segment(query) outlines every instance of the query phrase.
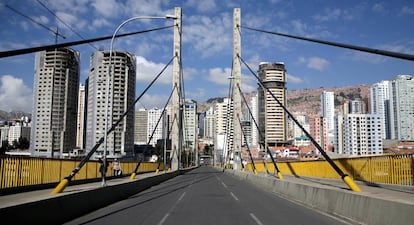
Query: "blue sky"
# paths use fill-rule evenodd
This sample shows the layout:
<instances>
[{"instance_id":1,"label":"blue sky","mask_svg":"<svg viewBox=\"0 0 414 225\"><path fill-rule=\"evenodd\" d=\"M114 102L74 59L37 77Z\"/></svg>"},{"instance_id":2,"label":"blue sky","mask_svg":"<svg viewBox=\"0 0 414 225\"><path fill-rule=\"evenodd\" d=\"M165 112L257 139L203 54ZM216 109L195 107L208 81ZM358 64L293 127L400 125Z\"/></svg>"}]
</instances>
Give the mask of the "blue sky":
<instances>
[{"instance_id":1,"label":"blue sky","mask_svg":"<svg viewBox=\"0 0 414 225\"><path fill-rule=\"evenodd\" d=\"M339 1L286 1L282 0L254 1L190 0L184 1L148 0L24 0L18 1L0 0L0 51L54 44L55 38L53 33L5 7L6 4L54 30L57 26L66 39L59 38L59 43L74 41L82 39L76 33L86 39L112 35L118 25L128 18L135 16L163 16L167 14L174 14L174 7L182 7L183 17L182 58L185 81L185 96L202 103L211 97L226 97L228 92L228 77L231 73L232 55L232 31L233 9L237 7L241 8L241 24L246 26L271 31L410 54L414 54L414 1L409 0L387 1L361 1L357 0ZM276 36L242 29L242 57L255 71L260 62L284 62L288 73L287 82L288 90L325 87L338 87L362 84L370 84L381 81L393 79L397 74L414 74L414 62L375 55ZM167 30L126 37L115 40L113 49L127 51L137 56L137 97L144 88L172 57L173 28ZM32 107L34 62L34 54L23 55L0 59L0 109L5 111L18 110L30 112ZM171 90L172 71L170 67L158 83L149 91L137 106L149 108L164 105ZM81 84L87 78L88 74L90 54L100 48L109 49L109 40L96 43L74 46L81 54ZM119 33L132 32L170 25L173 21L163 20L136 20L124 26ZM250 72L243 68L242 73L242 91L247 92L254 91L258 86ZM57 15L59 19L55 18L39 1Z\"/></svg>"}]
</instances>

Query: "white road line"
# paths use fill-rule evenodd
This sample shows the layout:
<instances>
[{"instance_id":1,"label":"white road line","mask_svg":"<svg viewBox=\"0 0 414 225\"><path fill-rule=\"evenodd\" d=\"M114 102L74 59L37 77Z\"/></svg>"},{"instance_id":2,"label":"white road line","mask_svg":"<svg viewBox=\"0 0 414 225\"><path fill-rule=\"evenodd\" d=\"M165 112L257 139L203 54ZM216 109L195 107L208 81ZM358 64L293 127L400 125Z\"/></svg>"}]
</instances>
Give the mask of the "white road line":
<instances>
[{"instance_id":1,"label":"white road line","mask_svg":"<svg viewBox=\"0 0 414 225\"><path fill-rule=\"evenodd\" d=\"M224 187L224 188L228 188L226 184L223 182L221 182Z\"/></svg>"},{"instance_id":2,"label":"white road line","mask_svg":"<svg viewBox=\"0 0 414 225\"><path fill-rule=\"evenodd\" d=\"M250 213L250 215L256 223L258 225L263 225L263 223L252 213Z\"/></svg>"},{"instance_id":3,"label":"white road line","mask_svg":"<svg viewBox=\"0 0 414 225\"><path fill-rule=\"evenodd\" d=\"M162 225L166 220L169 215L169 213L167 213L158 224L158 225Z\"/></svg>"},{"instance_id":4,"label":"white road line","mask_svg":"<svg viewBox=\"0 0 414 225\"><path fill-rule=\"evenodd\" d=\"M178 204L184 197L186 193L187 192L183 192L179 198L170 209L164 216L158 224L158 225L162 225L166 220L170 214L170 212L172 212Z\"/></svg>"},{"instance_id":5,"label":"white road line","mask_svg":"<svg viewBox=\"0 0 414 225\"><path fill-rule=\"evenodd\" d=\"M231 191L230 194L236 201L240 201L239 200Z\"/></svg>"}]
</instances>

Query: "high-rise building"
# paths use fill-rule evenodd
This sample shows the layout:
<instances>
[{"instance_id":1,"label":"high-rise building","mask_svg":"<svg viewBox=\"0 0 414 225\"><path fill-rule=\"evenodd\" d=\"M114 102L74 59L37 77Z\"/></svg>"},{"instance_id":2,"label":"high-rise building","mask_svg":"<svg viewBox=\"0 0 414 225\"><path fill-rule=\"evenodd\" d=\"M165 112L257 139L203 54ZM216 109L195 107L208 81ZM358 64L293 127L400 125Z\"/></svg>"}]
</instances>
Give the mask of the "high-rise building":
<instances>
[{"instance_id":1,"label":"high-rise building","mask_svg":"<svg viewBox=\"0 0 414 225\"><path fill-rule=\"evenodd\" d=\"M214 107L210 107L205 113L204 122L204 138L209 139L214 139L215 133L215 120Z\"/></svg>"},{"instance_id":2,"label":"high-rise building","mask_svg":"<svg viewBox=\"0 0 414 225\"><path fill-rule=\"evenodd\" d=\"M414 91L414 80L413 76L409 75L398 75L395 79L390 82L389 92L390 94L390 101L389 105L390 109L390 129L391 139L395 139L407 141L414 141L414 97L413 99Z\"/></svg>"},{"instance_id":3,"label":"high-rise building","mask_svg":"<svg viewBox=\"0 0 414 225\"><path fill-rule=\"evenodd\" d=\"M117 51L112 52L111 66L110 64L110 51L97 51L92 54L90 61L90 66L88 84L87 114L86 133L86 151L90 150L101 138L105 136L105 126L108 125L108 130L114 123L120 119L127 109L133 105L135 98L136 64L135 57L127 52ZM126 115L116 127L107 137L107 157L119 157L132 155L134 146L134 111L132 110ZM94 154L94 158L102 157L105 150L105 143L103 143ZM107 91L108 80L109 78L109 88Z\"/></svg>"},{"instance_id":4,"label":"high-rise building","mask_svg":"<svg viewBox=\"0 0 414 225\"><path fill-rule=\"evenodd\" d=\"M250 109L252 114L251 123L251 145L253 146L257 146L259 142L259 137L258 130L254 121L256 121L257 124L258 122L258 110L257 99L258 97L257 92L255 95L251 97L250 105Z\"/></svg>"},{"instance_id":5,"label":"high-rise building","mask_svg":"<svg viewBox=\"0 0 414 225\"><path fill-rule=\"evenodd\" d=\"M377 155L383 153L382 140L382 135L381 116L374 114L349 114L344 116L343 125L343 138L344 136L343 147L344 153L350 155Z\"/></svg>"},{"instance_id":6,"label":"high-rise building","mask_svg":"<svg viewBox=\"0 0 414 225\"><path fill-rule=\"evenodd\" d=\"M36 53L35 66L34 91L34 105L32 115L31 153L33 156L56 157L62 157L70 152L76 147L77 112L79 81L79 64L80 56L78 52L69 48L59 48L57 49L44 51Z\"/></svg>"},{"instance_id":7,"label":"high-rise building","mask_svg":"<svg viewBox=\"0 0 414 225\"><path fill-rule=\"evenodd\" d=\"M336 115L334 119L335 128L334 135L334 152L338 154L344 154L344 133L343 129L344 121L344 116L342 115ZM344 114L347 115L349 114Z\"/></svg>"},{"instance_id":8,"label":"high-rise building","mask_svg":"<svg viewBox=\"0 0 414 225\"><path fill-rule=\"evenodd\" d=\"M328 139L328 127L327 118L316 115L310 115L309 120L310 134L313 138L323 149L323 150L328 151L328 144L329 146ZM316 154L320 154L319 150L312 143L311 148Z\"/></svg>"},{"instance_id":9,"label":"high-rise building","mask_svg":"<svg viewBox=\"0 0 414 225\"><path fill-rule=\"evenodd\" d=\"M163 120L165 113L163 116L162 114L164 109L160 109L155 107L156 108L149 109L148 111L148 115L147 136L147 143L148 143L154 146L157 144L157 140L159 140L163 139ZM163 118L161 118L162 115Z\"/></svg>"},{"instance_id":10,"label":"high-rise building","mask_svg":"<svg viewBox=\"0 0 414 225\"><path fill-rule=\"evenodd\" d=\"M80 84L79 89L78 107L77 120L77 135L76 146L81 149L84 149L85 129L85 103L85 86Z\"/></svg>"},{"instance_id":11,"label":"high-rise building","mask_svg":"<svg viewBox=\"0 0 414 225\"><path fill-rule=\"evenodd\" d=\"M326 118L327 122L328 130L328 140L329 144L333 144L334 140L334 117L335 113L334 98L334 92L323 91L321 95L321 115Z\"/></svg>"},{"instance_id":12,"label":"high-rise building","mask_svg":"<svg viewBox=\"0 0 414 225\"><path fill-rule=\"evenodd\" d=\"M147 144L147 139L148 133L147 135L148 129L148 112L146 109L142 108L139 109L139 110L135 112L135 128L134 143L138 145L143 145Z\"/></svg>"},{"instance_id":13,"label":"high-rise building","mask_svg":"<svg viewBox=\"0 0 414 225\"><path fill-rule=\"evenodd\" d=\"M391 82L385 80L374 84L370 87L370 111L372 114L376 114L380 116L381 118L381 123L383 128L382 131L382 137L383 139L387 139L391 138L391 134L389 116L389 83Z\"/></svg>"},{"instance_id":14,"label":"high-rise building","mask_svg":"<svg viewBox=\"0 0 414 225\"><path fill-rule=\"evenodd\" d=\"M185 99L183 116L184 114L183 122L184 122L183 126L184 132L184 142L185 146L184 146L186 150L194 151L198 148L197 144L198 136L197 129L198 131L198 123L197 106L197 102L193 100L187 99Z\"/></svg>"},{"instance_id":15,"label":"high-rise building","mask_svg":"<svg viewBox=\"0 0 414 225\"><path fill-rule=\"evenodd\" d=\"M227 159L228 151L232 149L232 111L232 106L230 98L224 98L223 102L215 104L214 112L215 116L215 129L214 146L216 146L216 155L220 151L220 155ZM230 154L230 158L232 157Z\"/></svg>"},{"instance_id":16,"label":"high-rise building","mask_svg":"<svg viewBox=\"0 0 414 225\"><path fill-rule=\"evenodd\" d=\"M349 101L349 113L352 114L365 114L367 112L366 107L366 105L364 101L360 99L357 99Z\"/></svg>"},{"instance_id":17,"label":"high-rise building","mask_svg":"<svg viewBox=\"0 0 414 225\"><path fill-rule=\"evenodd\" d=\"M263 84L269 91L259 86L258 91L258 123L260 132L264 135L264 140L260 140L260 142L265 143L269 146L275 146L285 144L287 139L286 128L286 119L284 110L273 97L269 92L270 91L278 100L282 105L286 106L286 72L284 63L260 63L258 73L259 78Z\"/></svg>"}]
</instances>

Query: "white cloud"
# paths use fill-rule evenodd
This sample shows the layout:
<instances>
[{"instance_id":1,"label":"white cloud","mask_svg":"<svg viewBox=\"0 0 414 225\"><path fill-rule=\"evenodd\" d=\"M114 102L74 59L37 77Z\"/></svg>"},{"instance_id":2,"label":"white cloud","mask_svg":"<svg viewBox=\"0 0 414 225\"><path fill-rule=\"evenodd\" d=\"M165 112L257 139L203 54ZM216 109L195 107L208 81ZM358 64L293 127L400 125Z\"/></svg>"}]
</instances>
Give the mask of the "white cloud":
<instances>
[{"instance_id":1,"label":"white cloud","mask_svg":"<svg viewBox=\"0 0 414 225\"><path fill-rule=\"evenodd\" d=\"M0 106L2 110L9 111L14 111L12 110L18 111L31 112L32 106L32 90L24 84L22 79L16 78L10 75L5 75L0 78Z\"/></svg>"},{"instance_id":2,"label":"white cloud","mask_svg":"<svg viewBox=\"0 0 414 225\"><path fill-rule=\"evenodd\" d=\"M156 63L148 60L141 56L136 56L136 60L137 72L136 74L137 78L137 82L141 81L150 82L158 75L165 66L165 64L160 63ZM158 77L157 83L168 84L172 84L172 67L170 64L159 78Z\"/></svg>"},{"instance_id":3,"label":"white cloud","mask_svg":"<svg viewBox=\"0 0 414 225\"><path fill-rule=\"evenodd\" d=\"M212 18L205 16L191 16L185 20L189 24L182 25L186 27L185 28L182 39L185 45L190 45L191 49L204 58L220 53L226 52L231 53L232 39L232 33L228 31L232 29L232 19L228 13L223 14L219 15Z\"/></svg>"},{"instance_id":4,"label":"white cloud","mask_svg":"<svg viewBox=\"0 0 414 225\"><path fill-rule=\"evenodd\" d=\"M206 91L204 88L198 88L194 91L186 91L186 98L195 99L201 99L205 97Z\"/></svg>"},{"instance_id":5,"label":"white cloud","mask_svg":"<svg viewBox=\"0 0 414 225\"><path fill-rule=\"evenodd\" d=\"M326 60L322 58L318 57L313 57L307 58L303 57L299 57L298 59L298 63L301 64L306 64L307 67L313 69L321 71L325 70L329 65L330 63Z\"/></svg>"},{"instance_id":6,"label":"white cloud","mask_svg":"<svg viewBox=\"0 0 414 225\"><path fill-rule=\"evenodd\" d=\"M229 83L229 78L231 75L231 68L223 68L225 69L219 68L213 68L209 70L208 78L207 79L212 82L219 85L228 85Z\"/></svg>"},{"instance_id":7,"label":"white cloud","mask_svg":"<svg viewBox=\"0 0 414 225\"><path fill-rule=\"evenodd\" d=\"M86 20L80 19L81 18L75 15L64 12L57 12L56 15L63 21L67 24L72 27L76 30L81 30L86 27L86 26L88 23ZM59 27L61 27L65 29L70 29L63 24L59 21Z\"/></svg>"},{"instance_id":8,"label":"white cloud","mask_svg":"<svg viewBox=\"0 0 414 225\"><path fill-rule=\"evenodd\" d=\"M373 11L376 12L380 12L378 13L384 12L384 8L383 4L379 3L375 3L372 8Z\"/></svg>"},{"instance_id":9,"label":"white cloud","mask_svg":"<svg viewBox=\"0 0 414 225\"><path fill-rule=\"evenodd\" d=\"M215 10L217 6L214 0L203 1L195 0L189 0L186 2L186 6L193 7L199 12L209 12Z\"/></svg>"},{"instance_id":10,"label":"white cloud","mask_svg":"<svg viewBox=\"0 0 414 225\"><path fill-rule=\"evenodd\" d=\"M287 73L286 76L287 81L288 83L299 84L305 82L300 78L291 74Z\"/></svg>"},{"instance_id":11,"label":"white cloud","mask_svg":"<svg viewBox=\"0 0 414 225\"><path fill-rule=\"evenodd\" d=\"M403 6L405 7L402 7L401 12L403 14L414 15L414 8L411 8L407 6Z\"/></svg>"},{"instance_id":12,"label":"white cloud","mask_svg":"<svg viewBox=\"0 0 414 225\"><path fill-rule=\"evenodd\" d=\"M100 15L107 18L112 17L117 17L121 7L122 7L121 4L116 2L116 0L93 0L91 4L95 11Z\"/></svg>"},{"instance_id":13,"label":"white cloud","mask_svg":"<svg viewBox=\"0 0 414 225\"><path fill-rule=\"evenodd\" d=\"M136 105L136 109L145 107L143 108L150 109L155 107L159 108L163 108L164 107L169 96L170 95L153 95L146 93L147 94L143 95L139 102Z\"/></svg>"}]
</instances>

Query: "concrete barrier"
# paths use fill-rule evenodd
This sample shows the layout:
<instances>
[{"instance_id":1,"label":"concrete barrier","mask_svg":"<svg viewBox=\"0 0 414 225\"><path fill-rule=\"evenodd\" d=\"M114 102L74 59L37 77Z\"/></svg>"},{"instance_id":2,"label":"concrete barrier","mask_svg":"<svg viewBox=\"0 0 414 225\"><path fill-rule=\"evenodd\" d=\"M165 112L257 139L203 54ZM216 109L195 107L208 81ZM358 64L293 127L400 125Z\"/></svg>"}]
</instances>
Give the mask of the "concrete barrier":
<instances>
[{"instance_id":1,"label":"concrete barrier","mask_svg":"<svg viewBox=\"0 0 414 225\"><path fill-rule=\"evenodd\" d=\"M108 205L127 198L142 191L176 176L187 172L187 169L173 172L162 174L125 183L89 190L71 194L67 194L34 202L12 206L0 209L0 217L2 221L12 224L61 224Z\"/></svg>"},{"instance_id":2,"label":"concrete barrier","mask_svg":"<svg viewBox=\"0 0 414 225\"><path fill-rule=\"evenodd\" d=\"M264 190L272 192L285 198L316 209L334 216L339 217L350 222L364 224L387 225L391 224L396 225L403 225L412 224L414 220L414 194L412 201L391 200L388 198L380 198L371 196L363 192L351 192L353 191L334 187L321 187L301 183L297 183L287 180L279 180L274 177L268 176L258 176L251 173L243 172L232 170L226 170L226 172L241 179L249 182Z\"/></svg>"}]
</instances>

